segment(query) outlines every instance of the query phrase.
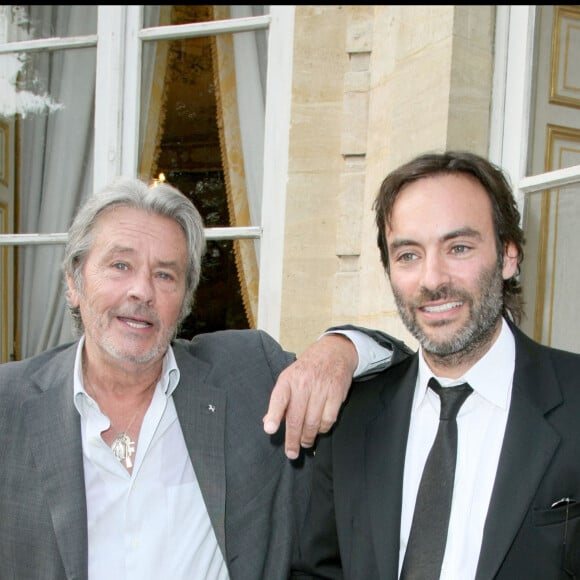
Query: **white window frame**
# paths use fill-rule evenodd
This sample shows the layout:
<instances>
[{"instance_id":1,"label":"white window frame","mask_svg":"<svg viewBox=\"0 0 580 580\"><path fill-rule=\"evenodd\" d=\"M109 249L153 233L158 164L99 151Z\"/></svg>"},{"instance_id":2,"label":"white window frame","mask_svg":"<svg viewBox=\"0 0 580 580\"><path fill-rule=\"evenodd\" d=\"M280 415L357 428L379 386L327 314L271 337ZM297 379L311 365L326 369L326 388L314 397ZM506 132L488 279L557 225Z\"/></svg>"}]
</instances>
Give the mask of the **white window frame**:
<instances>
[{"instance_id":1,"label":"white window frame","mask_svg":"<svg viewBox=\"0 0 580 580\"><path fill-rule=\"evenodd\" d=\"M94 192L99 190L118 174L137 175L140 87L142 43L156 40L185 38L268 28L269 32L265 124L263 196L261 224L248 227L206 228L207 240L260 238L260 275L257 325L279 339L280 328L286 188L288 175L288 153L292 78L293 34L295 6L271 6L269 15L182 25L142 28L144 6L106 6L98 5L98 34L79 37L55 38L0 44L0 54L96 46L97 51L95 121ZM66 242L66 233L16 234L0 235L0 245L23 245L62 244Z\"/></svg>"},{"instance_id":2,"label":"white window frame","mask_svg":"<svg viewBox=\"0 0 580 580\"><path fill-rule=\"evenodd\" d=\"M505 169L511 180L522 217L526 194L576 183L580 183L580 165L534 175L527 175L528 148L530 133L530 113L533 76L533 47L536 6L497 5L496 10L496 23L494 81L490 149L490 159Z\"/></svg>"}]
</instances>

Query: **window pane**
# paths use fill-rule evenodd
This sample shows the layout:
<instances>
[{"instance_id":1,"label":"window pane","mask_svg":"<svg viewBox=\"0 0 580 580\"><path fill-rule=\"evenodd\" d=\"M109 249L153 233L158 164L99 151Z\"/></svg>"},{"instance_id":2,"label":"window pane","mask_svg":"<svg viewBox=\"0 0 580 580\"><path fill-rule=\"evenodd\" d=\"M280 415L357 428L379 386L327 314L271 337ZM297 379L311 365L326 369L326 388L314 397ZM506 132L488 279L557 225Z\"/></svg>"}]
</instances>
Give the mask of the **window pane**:
<instances>
[{"instance_id":1,"label":"window pane","mask_svg":"<svg viewBox=\"0 0 580 580\"><path fill-rule=\"evenodd\" d=\"M179 5L170 6L173 15L171 19L161 19L158 23L145 19L145 27L209 21L212 20L222 20L232 18L239 18L266 15L269 11L269 5L229 5L217 6L213 5L203 6ZM145 8L160 9L166 8L165 6L153 5Z\"/></svg>"},{"instance_id":2,"label":"window pane","mask_svg":"<svg viewBox=\"0 0 580 580\"><path fill-rule=\"evenodd\" d=\"M208 227L260 225L264 126L264 101L266 58L266 31L259 31L157 42L144 42L143 55L139 174L146 179L164 178L192 197ZM227 318L238 328L241 320L247 326L253 327L257 311L258 279L258 243L250 240L220 248L220 255L224 252L229 255L228 262L238 273L225 284L223 278L230 269L222 266L222 280L203 279L198 298L200 312L204 307L204 296L220 299L223 304L238 304L240 309L237 315ZM230 13L227 6L161 6L158 13L159 24L180 24L209 21L227 17ZM252 16L255 12L244 6L235 8L236 14ZM144 17L148 25L154 25L154 11L148 11Z\"/></svg>"},{"instance_id":3,"label":"window pane","mask_svg":"<svg viewBox=\"0 0 580 580\"><path fill-rule=\"evenodd\" d=\"M238 279L235 258L236 254L235 245L250 244L252 240L210 240L208 245L202 268L202 277L191 314L185 321L180 332L179 336L189 338L199 333L227 329L241 329L248 328L248 318L245 312L241 286Z\"/></svg>"},{"instance_id":4,"label":"window pane","mask_svg":"<svg viewBox=\"0 0 580 580\"><path fill-rule=\"evenodd\" d=\"M96 12L96 6L38 5L2 5L0 9L0 42L11 42L29 40L35 40L54 37L66 37L96 34L97 30L97 19L92 17ZM85 18L76 18L80 8Z\"/></svg>"},{"instance_id":5,"label":"window pane","mask_svg":"<svg viewBox=\"0 0 580 580\"><path fill-rule=\"evenodd\" d=\"M241 249L253 243L252 240L210 240L207 244L207 251L203 261L201 278L191 315L187 318L182 326L179 337L190 338L199 333L225 329L239 329L248 328L250 317L246 310L244 292L245 284L242 284L238 273L237 260ZM190 198L203 217L206 227L215 227L228 225L228 211L223 172L218 170L205 172L197 171L167 171L166 180Z\"/></svg>"},{"instance_id":6,"label":"window pane","mask_svg":"<svg viewBox=\"0 0 580 580\"><path fill-rule=\"evenodd\" d=\"M576 317L570 297L580 290L580 262L575 249L578 245L578 225L580 217L580 186L577 184L528 194L525 199L524 224L526 242L522 274L526 317L522 323L523 329L537 340L545 344L580 353L580 341L574 323ZM549 6L537 6L534 59L534 94L531 111L530 151L528 175L535 175L580 165L580 62L574 57L580 50L580 6Z\"/></svg>"},{"instance_id":7,"label":"window pane","mask_svg":"<svg viewBox=\"0 0 580 580\"><path fill-rule=\"evenodd\" d=\"M561 6L539 6L537 10L535 53L535 96L532 109L529 175L534 175L557 169L565 168L579 163L578 156L575 152L580 141L580 60L576 57L580 52L580 6ZM571 142L575 144L572 154L566 152L566 142Z\"/></svg>"},{"instance_id":8,"label":"window pane","mask_svg":"<svg viewBox=\"0 0 580 580\"><path fill-rule=\"evenodd\" d=\"M79 202L92 190L94 134L96 47L25 53L21 55L3 55L0 59L0 70L11 70L9 90L1 92L2 113L14 122L16 138L14 154L18 160L15 179L15 198L18 211L17 233L58 233L67 231ZM18 292L16 299L17 326L20 339L17 357L25 357L72 338L70 323L66 310L60 266L63 249L61 245L22 246L17 251ZM96 31L97 6L29 6L30 14L34 16L35 30L43 30L63 36Z\"/></svg>"},{"instance_id":9,"label":"window pane","mask_svg":"<svg viewBox=\"0 0 580 580\"><path fill-rule=\"evenodd\" d=\"M580 221L580 186L576 185L563 188L557 188L528 195L526 202L525 225L526 239L524 268L522 282L527 315L521 326L526 332L544 344L580 353L580 338L577 327L577 315L575 301L572 297L580 294L580 255L577 250L578 246L578 225Z\"/></svg>"}]
</instances>

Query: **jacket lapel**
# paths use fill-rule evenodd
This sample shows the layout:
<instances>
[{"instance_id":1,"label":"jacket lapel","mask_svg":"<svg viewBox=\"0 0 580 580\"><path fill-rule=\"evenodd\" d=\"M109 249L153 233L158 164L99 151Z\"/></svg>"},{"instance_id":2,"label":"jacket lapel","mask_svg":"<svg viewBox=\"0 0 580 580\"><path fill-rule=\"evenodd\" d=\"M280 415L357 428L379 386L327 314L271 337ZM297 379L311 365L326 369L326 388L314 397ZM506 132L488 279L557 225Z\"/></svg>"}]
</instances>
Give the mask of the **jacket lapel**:
<instances>
[{"instance_id":1,"label":"jacket lapel","mask_svg":"<svg viewBox=\"0 0 580 580\"><path fill-rule=\"evenodd\" d=\"M185 353L180 346L174 344L174 352L180 373L180 383L175 390L173 395L178 416L185 441L218 542L223 554L227 559L225 532L225 487L226 483L224 441L226 413L226 396L223 390L218 389L207 383L206 378L211 368L208 364Z\"/></svg>"},{"instance_id":2,"label":"jacket lapel","mask_svg":"<svg viewBox=\"0 0 580 580\"><path fill-rule=\"evenodd\" d=\"M31 378L41 387L38 396L31 397L25 404L23 410L28 418L30 435L28 443L32 451L39 478L42 483L52 517L53 525L67 577L87 579L87 521L80 419L73 400L73 369L77 343L59 353Z\"/></svg>"},{"instance_id":3,"label":"jacket lapel","mask_svg":"<svg viewBox=\"0 0 580 580\"><path fill-rule=\"evenodd\" d=\"M560 441L559 436L544 417L547 412L562 402L561 394L553 368L540 348L516 329L512 328L516 341L516 362L510 410L495 482L484 530L482 546L476 576L476 580L488 580L494 577L530 507L530 503Z\"/></svg>"},{"instance_id":4,"label":"jacket lapel","mask_svg":"<svg viewBox=\"0 0 580 580\"><path fill-rule=\"evenodd\" d=\"M418 361L416 353L410 360L410 364L402 363L399 368L400 372L396 375L391 371L388 378L388 383L383 388L382 398L384 407L374 421L370 423L366 433L368 454L365 459L366 481L366 488L369 501L369 512L375 553L379 559L377 564L381 579L396 580L398 576L398 569L404 464L411 409L417 374Z\"/></svg>"}]
</instances>

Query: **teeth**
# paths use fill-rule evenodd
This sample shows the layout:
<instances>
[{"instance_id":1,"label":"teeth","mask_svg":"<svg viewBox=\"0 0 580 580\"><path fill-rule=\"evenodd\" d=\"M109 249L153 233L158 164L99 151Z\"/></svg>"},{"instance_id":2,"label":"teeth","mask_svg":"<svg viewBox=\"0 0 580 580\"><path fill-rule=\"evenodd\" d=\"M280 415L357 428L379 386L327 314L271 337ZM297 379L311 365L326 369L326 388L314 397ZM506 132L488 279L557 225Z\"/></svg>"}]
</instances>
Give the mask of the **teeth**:
<instances>
[{"instance_id":1,"label":"teeth","mask_svg":"<svg viewBox=\"0 0 580 580\"><path fill-rule=\"evenodd\" d=\"M144 322L140 323L141 322L137 322L126 320L128 321L126 321L129 326L135 328L144 328L148 326L149 326L149 324Z\"/></svg>"},{"instance_id":2,"label":"teeth","mask_svg":"<svg viewBox=\"0 0 580 580\"><path fill-rule=\"evenodd\" d=\"M426 312L432 312L436 313L440 312L444 312L459 306L461 306L462 302L451 302L440 305L434 306L427 306L423 308Z\"/></svg>"}]
</instances>

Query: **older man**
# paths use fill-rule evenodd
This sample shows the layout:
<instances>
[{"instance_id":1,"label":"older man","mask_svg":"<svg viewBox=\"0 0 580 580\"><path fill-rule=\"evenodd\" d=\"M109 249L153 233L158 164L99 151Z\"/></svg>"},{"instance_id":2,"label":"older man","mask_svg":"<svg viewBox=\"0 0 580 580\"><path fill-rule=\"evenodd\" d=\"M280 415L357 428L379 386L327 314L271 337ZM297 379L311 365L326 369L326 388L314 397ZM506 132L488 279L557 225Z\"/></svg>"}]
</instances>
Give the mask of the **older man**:
<instances>
[{"instance_id":1,"label":"older man","mask_svg":"<svg viewBox=\"0 0 580 580\"><path fill-rule=\"evenodd\" d=\"M205 246L202 220L190 201L167 183L152 189L138 180L121 179L87 200L70 227L64 262L67 298L80 338L78 342L56 348L32 358L0 366L0 578L24 580L98 579L231 579L248 580L285 578L309 490L309 456L291 462L284 456L284 430L267 437L261 420L267 408L266 430L275 431L286 405L294 406L294 440L286 445L293 457L306 416L306 444L327 410L325 399L329 393L331 417L346 394L357 356L345 338L327 337L310 350L306 360L318 359L319 374L308 371L306 362L298 370L296 392L292 392L293 376L286 373L269 408L269 398L277 378L295 359L262 331L225 331L198 337L192 341L175 340L177 328L188 314L199 279L201 259ZM309 398L303 385L326 375L337 378L337 388Z\"/></svg>"}]
</instances>

